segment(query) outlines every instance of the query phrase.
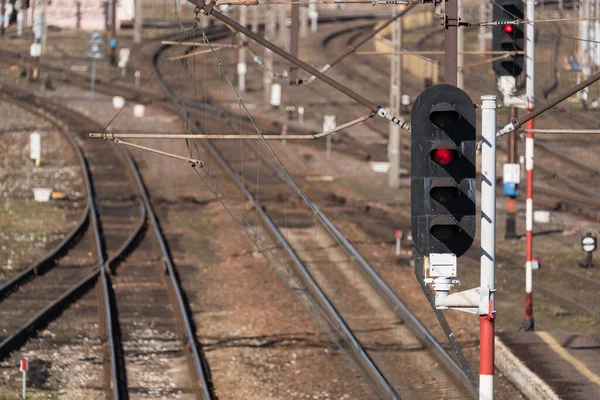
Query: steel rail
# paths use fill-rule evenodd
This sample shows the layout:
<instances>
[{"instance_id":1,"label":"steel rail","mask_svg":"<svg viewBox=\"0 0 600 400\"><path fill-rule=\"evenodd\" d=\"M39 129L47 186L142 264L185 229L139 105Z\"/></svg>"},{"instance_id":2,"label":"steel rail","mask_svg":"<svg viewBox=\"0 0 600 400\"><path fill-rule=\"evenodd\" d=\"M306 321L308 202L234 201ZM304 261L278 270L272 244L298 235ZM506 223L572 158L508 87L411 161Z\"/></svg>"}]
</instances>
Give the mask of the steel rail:
<instances>
[{"instance_id":1,"label":"steel rail","mask_svg":"<svg viewBox=\"0 0 600 400\"><path fill-rule=\"evenodd\" d=\"M71 134L69 126L54 115L49 111L58 111L45 104L40 104L34 96L27 96L29 101L21 95L13 95L12 98L31 111L31 99L41 109L32 111L48 119L65 134L75 149L79 162L82 167L87 196L87 207L94 231L95 247L98 259L98 265L91 274L70 289L28 321L19 329L0 343L0 359L7 356L12 351L27 340L27 335L38 330L46 321L50 314L62 308L69 302L99 274L103 280L104 311L107 323L109 347L111 362L112 396L114 400L121 398L121 393L126 393L121 387L117 372L117 357L114 336L113 318L111 309L110 296L108 288L109 283L106 272L106 263L98 218L95 198L88 165L82 150ZM27 106L23 105L26 101Z\"/></svg>"},{"instance_id":2,"label":"steel rail","mask_svg":"<svg viewBox=\"0 0 600 400\"><path fill-rule=\"evenodd\" d=\"M38 331L49 322L52 315L58 315L70 304L75 300L89 291L96 283L103 265L98 263L89 275L73 286L51 303L31 318L14 332L0 343L0 360L6 358L10 353L18 348L25 343L28 338ZM145 222L146 210L141 202L140 207L141 214L139 223L135 230L119 249L108 259L104 265L110 266L125 254L130 247L133 241L139 234Z\"/></svg>"},{"instance_id":3,"label":"steel rail","mask_svg":"<svg viewBox=\"0 0 600 400\"><path fill-rule=\"evenodd\" d=\"M394 292L373 269L353 246L348 241L343 235L307 196L288 173L289 179L294 188L307 203L323 224L331 236L338 241L353 260L358 261L357 265L359 269L367 278L371 284L382 296L396 315L401 319L405 321L409 327L415 334L433 353L473 396L476 396L477 391L469 377L454 360L443 348L435 338L420 321L397 296ZM188 78L193 79L188 73ZM280 176L280 178L285 179L285 177ZM247 196L252 194L246 193ZM238 185L243 183L239 182Z\"/></svg>"},{"instance_id":4,"label":"steel rail","mask_svg":"<svg viewBox=\"0 0 600 400\"><path fill-rule=\"evenodd\" d=\"M139 222L133 232L129 237L115 253L106 261L105 265L109 268L111 275L117 275L116 267L118 262L125 258L133 246L134 242L139 236L143 229L145 225L147 216L147 210L143 202L140 199L139 204L141 213Z\"/></svg>"},{"instance_id":5,"label":"steel rail","mask_svg":"<svg viewBox=\"0 0 600 400\"><path fill-rule=\"evenodd\" d=\"M89 167L81 148L75 141L70 134L67 134L76 145L76 151L81 164L85 167L84 179L88 193L87 201L90 208L90 218L93 229L95 241L96 253L100 266L100 277L102 281L102 293L104 300L104 309L109 346L110 368L110 372L112 383L112 400L117 400L121 398L121 394L127 392L121 386L121 382L118 376L117 365L118 359L115 338L116 331L114 326L115 322L113 316L111 304L110 281L107 275L106 261L97 207L97 201L94 192L89 171ZM64 133L71 131L65 123ZM62 122L56 120L59 124Z\"/></svg>"},{"instance_id":6,"label":"steel rail","mask_svg":"<svg viewBox=\"0 0 600 400\"><path fill-rule=\"evenodd\" d=\"M44 274L54 266L56 261L61 257L63 252L67 251L78 241L77 236L81 236L86 229L89 216L89 205L86 201L86 206L82 215L76 226L66 235L60 243L41 259L37 261L0 285L0 302L10 296L13 292L26 283L38 276Z\"/></svg>"},{"instance_id":7,"label":"steel rail","mask_svg":"<svg viewBox=\"0 0 600 400\"><path fill-rule=\"evenodd\" d=\"M386 379L379 370L333 305L326 296L312 276L275 224L240 179L238 174L233 170L229 164L218 151L211 142L205 141L207 146L220 163L228 172L234 181L240 188L251 202L267 226L288 253L294 262L302 280L307 283L307 288L311 290L317 297L317 303L320 304L319 311L329 317L327 320L332 319L341 330L341 332L345 337L353 353L354 361L359 367L367 369L362 373L377 393L380 398L388 398L399 399L399 397Z\"/></svg>"},{"instance_id":8,"label":"steel rail","mask_svg":"<svg viewBox=\"0 0 600 400\"><path fill-rule=\"evenodd\" d=\"M373 362L341 316L323 292L307 269L274 223L242 181L239 176L221 154L210 140L204 140L204 144L228 173L245 195L254 205L261 218L284 248L292 258L302 279L317 297L319 311L326 320L333 321L347 340L353 355L351 359L361 373L377 393L380 398L386 398L399 399L399 397ZM164 78L161 72L157 70L156 75L168 95L177 103L179 100ZM193 122L193 129L200 134L202 131L196 120L187 115ZM155 53L154 59L155 67L159 55ZM164 46L157 51L163 50ZM365 367L368 371L363 370Z\"/></svg>"},{"instance_id":9,"label":"steel rail","mask_svg":"<svg viewBox=\"0 0 600 400\"><path fill-rule=\"evenodd\" d=\"M586 164L575 158L566 154L566 153L562 152L547 144L542 142L536 141L536 146L540 147L543 150L554 155L555 156L562 159L579 168L586 171L596 174L600 175L600 168L596 168L588 164Z\"/></svg>"},{"instance_id":10,"label":"steel rail","mask_svg":"<svg viewBox=\"0 0 600 400\"><path fill-rule=\"evenodd\" d=\"M201 357L196 338L183 296L183 291L180 284L169 252L161 229L149 199L146 188L133 159L125 147L119 146L125 156L133 174L141 195L142 201L146 209L162 254L163 261L173 289L176 295L177 305L184 325L187 343L193 358L198 380L201 386L202 395L205 400L211 400L213 398L209 384L208 374L204 365L204 361Z\"/></svg>"}]
</instances>

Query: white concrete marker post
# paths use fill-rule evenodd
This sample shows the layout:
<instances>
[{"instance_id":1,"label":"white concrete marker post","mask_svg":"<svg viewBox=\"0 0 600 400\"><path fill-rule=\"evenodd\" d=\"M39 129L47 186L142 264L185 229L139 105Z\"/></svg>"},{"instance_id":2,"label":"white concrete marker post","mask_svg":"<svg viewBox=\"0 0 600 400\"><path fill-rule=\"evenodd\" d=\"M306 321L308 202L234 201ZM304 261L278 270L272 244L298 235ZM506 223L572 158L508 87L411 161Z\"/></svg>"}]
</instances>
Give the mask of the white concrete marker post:
<instances>
[{"instance_id":1,"label":"white concrete marker post","mask_svg":"<svg viewBox=\"0 0 600 400\"><path fill-rule=\"evenodd\" d=\"M304 120L304 108L303 106L299 106L298 109L298 119L300 124L303 124Z\"/></svg>"},{"instance_id":2,"label":"white concrete marker post","mask_svg":"<svg viewBox=\"0 0 600 400\"><path fill-rule=\"evenodd\" d=\"M119 51L118 63L118 67L121 68L122 77L126 77L127 65L129 60L130 54L130 49L128 48L120 48Z\"/></svg>"},{"instance_id":3,"label":"white concrete marker post","mask_svg":"<svg viewBox=\"0 0 600 400\"><path fill-rule=\"evenodd\" d=\"M26 376L28 368L28 360L26 359L22 359L20 363L20 372L21 370L23 374L22 383L22 398L26 400Z\"/></svg>"},{"instance_id":4,"label":"white concrete marker post","mask_svg":"<svg viewBox=\"0 0 600 400\"><path fill-rule=\"evenodd\" d=\"M139 70L136 70L134 74L135 78L135 86L138 87L140 86L140 80L141 74Z\"/></svg>"},{"instance_id":5,"label":"white concrete marker post","mask_svg":"<svg viewBox=\"0 0 600 400\"><path fill-rule=\"evenodd\" d=\"M30 159L34 161L36 167L39 167L41 160L41 135L37 132L33 132L30 136Z\"/></svg>"},{"instance_id":6,"label":"white concrete marker post","mask_svg":"<svg viewBox=\"0 0 600 400\"><path fill-rule=\"evenodd\" d=\"M273 83L271 86L271 98L270 102L273 109L279 109L279 108L281 104L281 85L277 83Z\"/></svg>"},{"instance_id":7,"label":"white concrete marker post","mask_svg":"<svg viewBox=\"0 0 600 400\"><path fill-rule=\"evenodd\" d=\"M238 81L238 88L240 92L246 92L246 74L247 70L246 61L246 46L241 46L238 51L238 61L237 65ZM241 25L246 26L246 16L247 6L241 6L240 11L239 18L239 22Z\"/></svg>"},{"instance_id":8,"label":"white concrete marker post","mask_svg":"<svg viewBox=\"0 0 600 400\"><path fill-rule=\"evenodd\" d=\"M21 2L19 2L14 5L18 7L17 8L17 36L20 37L23 35L24 25L24 17L25 13L22 8Z\"/></svg>"},{"instance_id":9,"label":"white concrete marker post","mask_svg":"<svg viewBox=\"0 0 600 400\"><path fill-rule=\"evenodd\" d=\"M336 116L334 115L324 115L323 124L323 131L329 131L335 129L337 125L336 120ZM331 135L327 135L326 140L326 160L329 160L331 156L331 138L333 134Z\"/></svg>"}]
</instances>

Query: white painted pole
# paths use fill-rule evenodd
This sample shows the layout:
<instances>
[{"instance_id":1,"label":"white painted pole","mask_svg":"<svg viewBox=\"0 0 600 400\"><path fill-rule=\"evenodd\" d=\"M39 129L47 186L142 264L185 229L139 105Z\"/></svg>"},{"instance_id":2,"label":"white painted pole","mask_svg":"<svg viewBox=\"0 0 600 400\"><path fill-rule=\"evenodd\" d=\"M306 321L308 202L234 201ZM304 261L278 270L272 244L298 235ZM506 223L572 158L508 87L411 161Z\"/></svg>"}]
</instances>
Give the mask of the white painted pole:
<instances>
[{"instance_id":1,"label":"white painted pole","mask_svg":"<svg viewBox=\"0 0 600 400\"><path fill-rule=\"evenodd\" d=\"M464 90L464 74L462 69L464 62L464 55L462 54L464 51L464 27L459 26L457 30L457 52L458 50L457 58L457 87ZM464 19L463 10L463 0L458 0L457 5L458 9L457 10L458 17Z\"/></svg>"},{"instance_id":2,"label":"white painted pole","mask_svg":"<svg viewBox=\"0 0 600 400\"><path fill-rule=\"evenodd\" d=\"M241 46L238 51L238 62L237 66L238 78L238 88L240 92L246 92L246 72L247 68L245 60L246 60L246 46ZM246 26L246 21L247 7L242 5L240 9L239 23L243 26Z\"/></svg>"},{"instance_id":3,"label":"white painted pole","mask_svg":"<svg viewBox=\"0 0 600 400\"><path fill-rule=\"evenodd\" d=\"M311 0L309 4L309 16L310 20L311 30L312 34L317 32L318 24L318 16L317 5L315 0Z\"/></svg>"},{"instance_id":4,"label":"white painted pole","mask_svg":"<svg viewBox=\"0 0 600 400\"><path fill-rule=\"evenodd\" d=\"M41 53L45 55L47 52L47 23L46 19L47 17L46 10L47 0L42 0L42 16L43 14L42 21L42 30L41 49Z\"/></svg>"},{"instance_id":5,"label":"white painted pole","mask_svg":"<svg viewBox=\"0 0 600 400\"><path fill-rule=\"evenodd\" d=\"M398 230L395 232L396 244L396 257L400 257L401 253L401 245L402 231Z\"/></svg>"},{"instance_id":6,"label":"white painted pole","mask_svg":"<svg viewBox=\"0 0 600 400\"><path fill-rule=\"evenodd\" d=\"M134 35L134 43L138 44L142 43L143 33L143 13L142 0L135 0L135 4Z\"/></svg>"},{"instance_id":7,"label":"white painted pole","mask_svg":"<svg viewBox=\"0 0 600 400\"><path fill-rule=\"evenodd\" d=\"M23 371L22 386L22 399L26 399L26 384L27 380L26 377L27 373L24 369Z\"/></svg>"},{"instance_id":8,"label":"white painted pole","mask_svg":"<svg viewBox=\"0 0 600 400\"><path fill-rule=\"evenodd\" d=\"M480 288L489 290L489 298L486 313L480 312L480 400L494 400L494 355L495 305L495 265L496 233L495 229L496 221L496 122L497 96L493 95L481 96L482 104L482 131L483 141L481 158L482 162L481 205L481 259Z\"/></svg>"},{"instance_id":9,"label":"white painted pole","mask_svg":"<svg viewBox=\"0 0 600 400\"><path fill-rule=\"evenodd\" d=\"M300 10L300 27L299 34L301 38L304 38L308 36L308 9L305 5L301 5Z\"/></svg>"},{"instance_id":10,"label":"white painted pole","mask_svg":"<svg viewBox=\"0 0 600 400\"><path fill-rule=\"evenodd\" d=\"M272 80L273 62L273 54L271 50L265 47L264 50L264 61L266 69L263 75L263 83L265 99L265 103L269 104L270 102L272 87L271 87L273 79ZM267 3L265 30L265 39L273 41L276 35L276 22L274 6Z\"/></svg>"},{"instance_id":11,"label":"white painted pole","mask_svg":"<svg viewBox=\"0 0 600 400\"><path fill-rule=\"evenodd\" d=\"M17 36L20 37L23 35L24 21L24 17L25 13L22 8L22 2L20 1L18 2L17 21Z\"/></svg>"},{"instance_id":12,"label":"white painted pole","mask_svg":"<svg viewBox=\"0 0 600 400\"><path fill-rule=\"evenodd\" d=\"M392 24L392 49L394 53L391 57L390 92L390 114L395 115L400 115L400 100L402 92L402 57L401 53L402 41L402 18L398 18ZM398 188L400 184L399 174L400 164L400 147L401 143L400 126L393 124L389 124L388 160L389 164L388 179L388 187L393 188ZM392 15L394 16L398 14L400 10L396 5L393 10Z\"/></svg>"},{"instance_id":13,"label":"white painted pole","mask_svg":"<svg viewBox=\"0 0 600 400\"><path fill-rule=\"evenodd\" d=\"M484 26L479 27L478 37L479 47L479 51L482 52L486 51L486 35L489 29ZM488 3L481 1L480 4L480 13L479 17L481 21L487 22L488 18Z\"/></svg>"},{"instance_id":14,"label":"white painted pole","mask_svg":"<svg viewBox=\"0 0 600 400\"><path fill-rule=\"evenodd\" d=\"M96 68L96 61L95 57L92 61L91 81L90 96L90 101L93 101L94 97L95 86Z\"/></svg>"}]
</instances>

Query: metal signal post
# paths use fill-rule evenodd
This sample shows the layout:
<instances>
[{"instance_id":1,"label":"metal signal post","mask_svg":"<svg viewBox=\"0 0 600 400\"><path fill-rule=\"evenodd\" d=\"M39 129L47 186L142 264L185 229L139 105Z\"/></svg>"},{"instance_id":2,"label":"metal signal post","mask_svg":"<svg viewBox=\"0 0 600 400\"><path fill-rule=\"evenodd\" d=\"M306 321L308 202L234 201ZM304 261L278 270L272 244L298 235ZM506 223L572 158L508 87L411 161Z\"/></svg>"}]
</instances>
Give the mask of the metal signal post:
<instances>
[{"instance_id":1,"label":"metal signal post","mask_svg":"<svg viewBox=\"0 0 600 400\"><path fill-rule=\"evenodd\" d=\"M482 130L483 142L481 160L482 158L481 209L481 257L480 261L481 269L479 294L480 338L480 400L492 400L494 396L494 351L495 317L496 310L495 303L496 287L495 283L496 211L496 113L497 105L495 95L482 96Z\"/></svg>"},{"instance_id":2,"label":"metal signal post","mask_svg":"<svg viewBox=\"0 0 600 400\"><path fill-rule=\"evenodd\" d=\"M439 321L460 359L462 355L448 326L439 310L453 309L480 315L480 364L479 399L493 400L494 390L494 329L495 315L496 177L496 96L482 96L482 124L483 142L482 155L481 264L480 287L449 294L455 283L460 282L457 259L469 249L474 241L476 226L476 121L474 103L464 91L451 85L437 85L423 91L415 100L411 116L412 123L411 144L411 220L413 241L418 254L423 255L429 276L425 278L416 271L424 292L429 297L430 291L425 284L431 284L435 292L435 300L430 300Z\"/></svg>"},{"instance_id":3,"label":"metal signal post","mask_svg":"<svg viewBox=\"0 0 600 400\"><path fill-rule=\"evenodd\" d=\"M534 331L534 326L532 290L533 250L533 234L532 230L533 222L533 176L534 154L534 136L533 132L526 132L525 156L525 160L527 176L526 219L526 300L525 319L523 327L525 331ZM526 66L526 93L527 101L526 114L532 114L534 107L534 70L535 50L534 27L533 22L528 22L526 34L527 39L526 54L527 61ZM535 5L534 0L527 0L527 21L533 21L535 18ZM534 121L531 119L526 122L526 129L534 129Z\"/></svg>"}]
</instances>

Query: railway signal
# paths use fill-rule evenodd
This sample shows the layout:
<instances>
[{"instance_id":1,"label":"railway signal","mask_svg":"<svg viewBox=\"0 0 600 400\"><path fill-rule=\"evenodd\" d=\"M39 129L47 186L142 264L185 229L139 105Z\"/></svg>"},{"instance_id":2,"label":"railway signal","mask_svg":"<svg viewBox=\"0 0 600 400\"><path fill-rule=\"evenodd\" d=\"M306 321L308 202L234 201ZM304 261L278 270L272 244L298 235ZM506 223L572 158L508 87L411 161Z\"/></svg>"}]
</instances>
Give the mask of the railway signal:
<instances>
[{"instance_id":1,"label":"railway signal","mask_svg":"<svg viewBox=\"0 0 600 400\"><path fill-rule=\"evenodd\" d=\"M590 268L594 266L592 257L592 253L597 249L597 237L588 232L583 238L582 236L581 242L582 250L587 253L585 263L580 263L580 268Z\"/></svg>"},{"instance_id":2,"label":"railway signal","mask_svg":"<svg viewBox=\"0 0 600 400\"><path fill-rule=\"evenodd\" d=\"M521 0L500 0L494 3L493 14L493 22L508 21L504 24L494 25L492 29L492 47L493 51L506 52L522 52L524 49L524 37L523 24L517 23L513 23L517 20L521 22L524 18L524 7ZM524 56L521 54L512 54L499 60L493 61L493 68L498 76L509 76L516 77L520 75L524 68Z\"/></svg>"},{"instance_id":3,"label":"railway signal","mask_svg":"<svg viewBox=\"0 0 600 400\"><path fill-rule=\"evenodd\" d=\"M418 96L414 103L411 116L412 122L411 149L411 212L412 234L416 248L421 255L428 256L433 253L451 253L459 257L469 249L474 239L476 223L476 184L475 151L476 147L475 108L473 102L465 92L451 85L436 85L427 89Z\"/></svg>"}]
</instances>

